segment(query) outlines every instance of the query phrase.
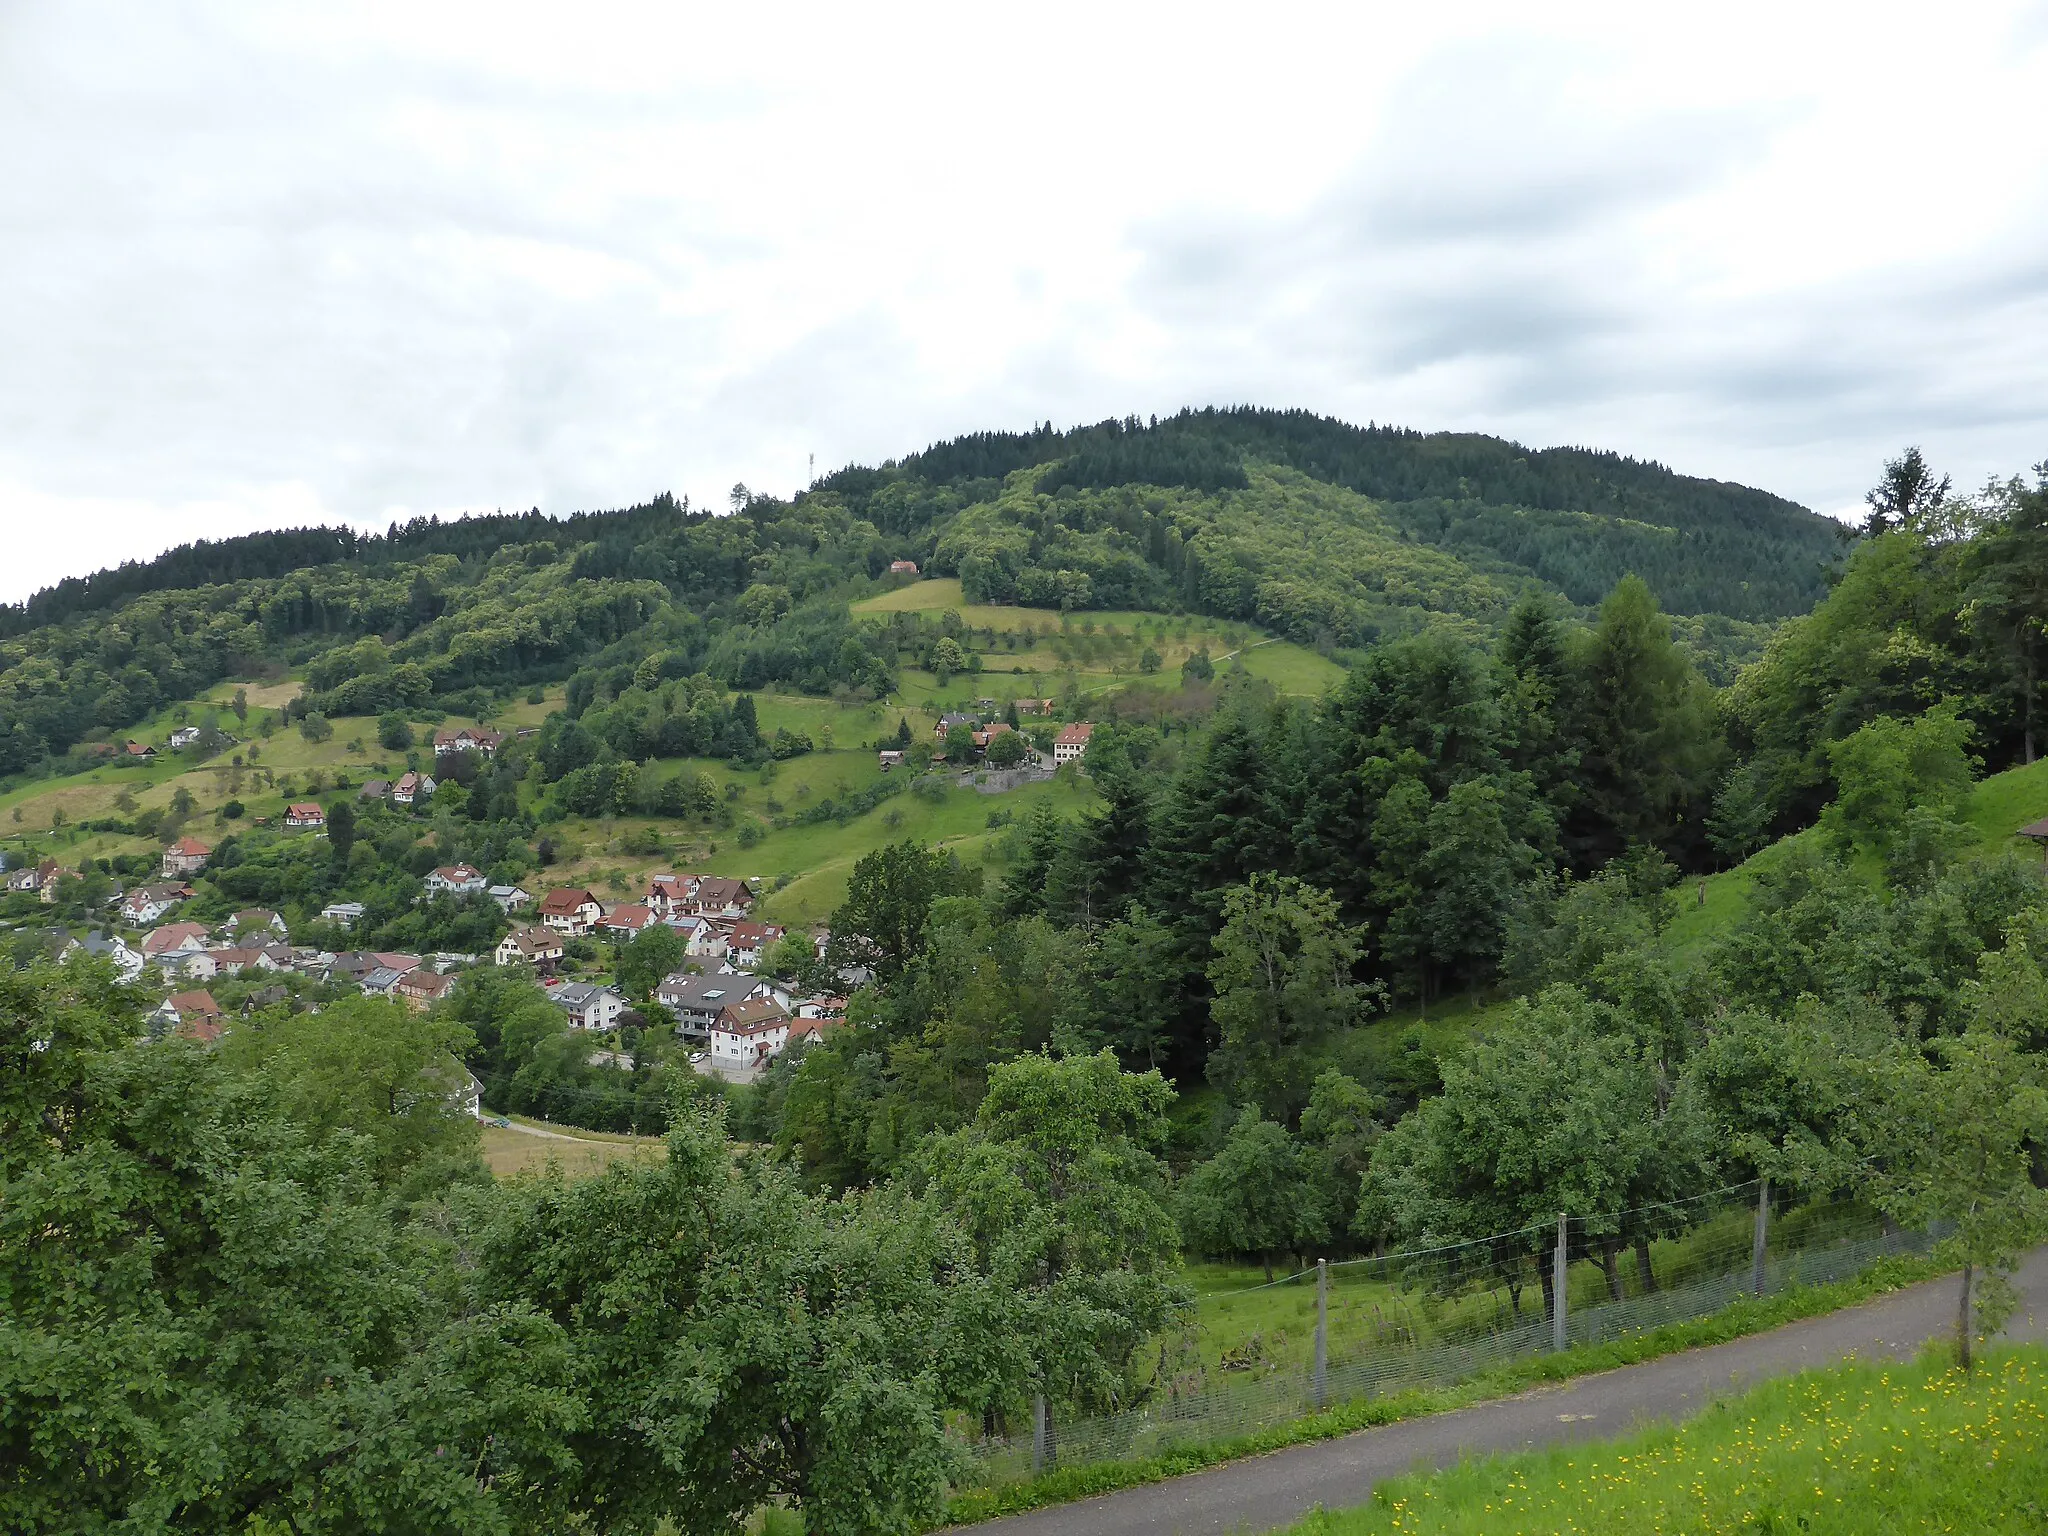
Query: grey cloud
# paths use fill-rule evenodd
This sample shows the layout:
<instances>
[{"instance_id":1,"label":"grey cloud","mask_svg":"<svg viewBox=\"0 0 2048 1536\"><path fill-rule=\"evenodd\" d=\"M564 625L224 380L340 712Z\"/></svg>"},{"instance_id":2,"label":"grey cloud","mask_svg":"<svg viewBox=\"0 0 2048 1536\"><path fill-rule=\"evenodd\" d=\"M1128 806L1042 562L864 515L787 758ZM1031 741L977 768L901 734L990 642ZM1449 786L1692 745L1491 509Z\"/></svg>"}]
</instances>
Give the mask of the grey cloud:
<instances>
[{"instance_id":1,"label":"grey cloud","mask_svg":"<svg viewBox=\"0 0 2048 1536\"><path fill-rule=\"evenodd\" d=\"M1528 238L1579 228L1597 219L1675 198L1716 181L1755 156L1769 141L1777 115L1745 111L1660 110L1622 114L1610 107L1611 84L1582 50L1526 37L1494 39L1436 53L1400 84L1381 113L1383 128L1368 164L1343 202L1324 216L1346 233L1391 241Z\"/></svg>"}]
</instances>

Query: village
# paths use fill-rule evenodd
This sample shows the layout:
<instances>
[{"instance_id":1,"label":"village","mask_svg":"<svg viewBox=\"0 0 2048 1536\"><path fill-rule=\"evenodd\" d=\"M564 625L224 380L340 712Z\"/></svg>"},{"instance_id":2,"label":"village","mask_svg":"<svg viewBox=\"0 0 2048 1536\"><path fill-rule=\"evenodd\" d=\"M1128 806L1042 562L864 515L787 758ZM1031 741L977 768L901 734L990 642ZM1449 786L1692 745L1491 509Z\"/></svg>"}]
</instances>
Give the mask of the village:
<instances>
[{"instance_id":1,"label":"village","mask_svg":"<svg viewBox=\"0 0 2048 1536\"><path fill-rule=\"evenodd\" d=\"M573 1029L591 1035L590 1064L632 1070L635 1058L621 1043L651 1029L672 1032L695 1072L736 1085L750 1083L773 1058L842 1025L848 993L868 979L860 969L825 966L828 929L759 920L762 880L698 872L659 872L609 901L589 886L496 882L469 862L438 865L420 875L414 901L488 902L498 940L474 952L349 948L332 940L366 922L363 901L328 900L306 926L326 943L305 943L278 909L254 905L204 923L185 914L201 877L217 871L215 845L183 833L164 845L154 880L117 888L107 900L108 919L43 929L47 951L62 962L86 955L108 962L122 981L165 992L149 1018L153 1030L211 1043L240 1015L272 1008L315 1010L337 998L360 994L423 1012L449 998L465 970L511 967L531 976ZM1019 699L1000 712L992 699L939 715L928 752L877 744L880 773L959 770L959 783L988 795L1046 779L1085 755L1094 727L1087 722L1023 727L1023 717L1052 715L1051 699ZM346 786L347 804L417 815L434 803L438 772L496 757L514 733L459 725L434 732L431 764ZM627 946L658 929L674 936L681 961L650 990L628 997L616 965ZM4 891L77 912L75 872L48 856L5 874ZM324 839L341 802L304 799L286 802L273 824L278 832ZM167 752L189 749L196 727L181 727L162 744ZM130 740L122 756L147 762L159 748ZM237 982L234 1005L223 1005L214 994L222 981Z\"/></svg>"},{"instance_id":2,"label":"village","mask_svg":"<svg viewBox=\"0 0 2048 1536\"><path fill-rule=\"evenodd\" d=\"M769 955L792 933L787 926L753 920L756 894L747 880L695 873L655 874L634 900L607 903L585 887L553 887L536 896L518 885L490 885L482 872L466 864L436 867L422 880L422 894L488 898L514 925L489 954L332 950L293 943L285 917L264 907L240 910L215 925L175 920L213 850L195 837L182 837L163 851L161 878L117 897L115 925L79 933L53 931L57 960L88 956L108 962L123 982L171 989L150 1020L157 1030L208 1043L219 1039L229 1019L208 985L220 979L277 977L276 984L247 993L248 1011L291 1001L286 976L424 1011L449 996L461 971L484 965L527 968L573 1027L606 1038L622 1026L658 1026L603 977L581 976L567 946L581 939L626 946L656 927L677 935L687 962L663 979L653 995L699 1072L735 1083L748 1083L769 1059L844 1022L846 989L866 978L851 971L834 991L807 990L767 971ZM46 861L7 876L7 891L37 893L52 902L63 871ZM320 921L346 928L363 917L360 903L336 902L321 910ZM822 962L829 933L822 929L798 934L814 961ZM595 1050L592 1060L629 1068L632 1060L615 1050Z\"/></svg>"}]
</instances>

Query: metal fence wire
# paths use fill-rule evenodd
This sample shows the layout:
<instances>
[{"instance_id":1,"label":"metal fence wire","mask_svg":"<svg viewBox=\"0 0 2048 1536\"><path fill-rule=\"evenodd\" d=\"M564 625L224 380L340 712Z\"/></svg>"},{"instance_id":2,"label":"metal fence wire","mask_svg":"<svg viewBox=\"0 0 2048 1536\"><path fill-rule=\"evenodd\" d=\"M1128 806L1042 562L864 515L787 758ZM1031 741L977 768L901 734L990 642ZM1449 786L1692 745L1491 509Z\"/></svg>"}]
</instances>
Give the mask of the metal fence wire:
<instances>
[{"instance_id":1,"label":"metal fence wire","mask_svg":"<svg viewBox=\"0 0 2048 1536\"><path fill-rule=\"evenodd\" d=\"M1417 1388L1452 1386L1494 1366L1549 1351L1604 1342L1710 1314L1740 1299L1852 1278L1885 1257L1928 1251L1932 1238L1896 1228L1859 1200L1833 1200L1786 1206L1760 1181L1604 1216L1571 1216L1490 1237L1377 1257L1323 1264L1255 1287L1200 1295L1184 1319L1145 1347L1133 1407L1093 1417L1067 1417L1038 1402L1029 1429L968 1440L969 1481L990 1485L1022 1479L1053 1467L1150 1459L1180 1448L1235 1439L1334 1406Z\"/></svg>"}]
</instances>

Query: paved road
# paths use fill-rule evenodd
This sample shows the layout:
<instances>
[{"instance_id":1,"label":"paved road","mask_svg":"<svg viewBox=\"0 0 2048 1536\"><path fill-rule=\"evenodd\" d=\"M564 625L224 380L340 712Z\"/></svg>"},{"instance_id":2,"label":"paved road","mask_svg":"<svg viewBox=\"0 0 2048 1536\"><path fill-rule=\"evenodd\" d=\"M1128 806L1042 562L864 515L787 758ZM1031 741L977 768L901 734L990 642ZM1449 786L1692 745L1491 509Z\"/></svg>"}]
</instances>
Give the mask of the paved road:
<instances>
[{"instance_id":1,"label":"paved road","mask_svg":"<svg viewBox=\"0 0 2048 1536\"><path fill-rule=\"evenodd\" d=\"M1341 1508L1366 1502L1377 1480L1454 1462L1464 1455L1504 1452L1616 1435L1643 1421L1684 1419L1735 1388L1847 1358L1911 1357L1928 1338L1953 1327L1957 1282L1951 1277L1906 1289L1861 1306L1741 1339L1587 1377L1464 1410L1414 1419L1117 1493L987 1523L974 1530L1000 1536L1203 1536L1207 1533L1268 1532L1293 1522L1315 1507ZM2033 1253L2016 1278L2023 1301L2005 1336L2020 1339L2048 1339L2048 1249Z\"/></svg>"}]
</instances>

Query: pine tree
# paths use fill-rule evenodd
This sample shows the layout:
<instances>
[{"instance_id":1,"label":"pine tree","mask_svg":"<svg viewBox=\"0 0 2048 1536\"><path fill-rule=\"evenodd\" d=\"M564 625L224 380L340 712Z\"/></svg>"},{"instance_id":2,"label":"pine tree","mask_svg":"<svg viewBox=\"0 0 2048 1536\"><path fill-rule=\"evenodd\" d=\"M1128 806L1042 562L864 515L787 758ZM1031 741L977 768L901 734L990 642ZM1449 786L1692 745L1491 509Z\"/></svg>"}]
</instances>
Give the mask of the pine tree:
<instances>
[{"instance_id":1,"label":"pine tree","mask_svg":"<svg viewBox=\"0 0 2048 1536\"><path fill-rule=\"evenodd\" d=\"M1569 826L1568 840L1580 868L1594 868L1636 843L1677 851L1697 834L1723 750L1715 725L1713 699L1685 654L1673 641L1669 625L1644 581L1631 575L1621 580L1605 602L1585 653L1579 732L1585 745L1579 776L1584 795Z\"/></svg>"},{"instance_id":2,"label":"pine tree","mask_svg":"<svg viewBox=\"0 0 2048 1536\"><path fill-rule=\"evenodd\" d=\"M1246 708L1240 706L1221 718L1177 776L1159 805L1145 878L1151 904L1169 918L1191 945L1205 945L1220 921L1224 891L1249 879L1255 873L1285 871L1291 864L1289 840L1270 796L1266 737Z\"/></svg>"},{"instance_id":3,"label":"pine tree","mask_svg":"<svg viewBox=\"0 0 2048 1536\"><path fill-rule=\"evenodd\" d=\"M1527 774L1533 791L1559 813L1567 809L1577 794L1573 776L1583 753L1571 730L1574 680L1565 631L1550 600L1533 592L1518 602L1505 625L1494 655L1500 676L1501 748L1508 767Z\"/></svg>"}]
</instances>

